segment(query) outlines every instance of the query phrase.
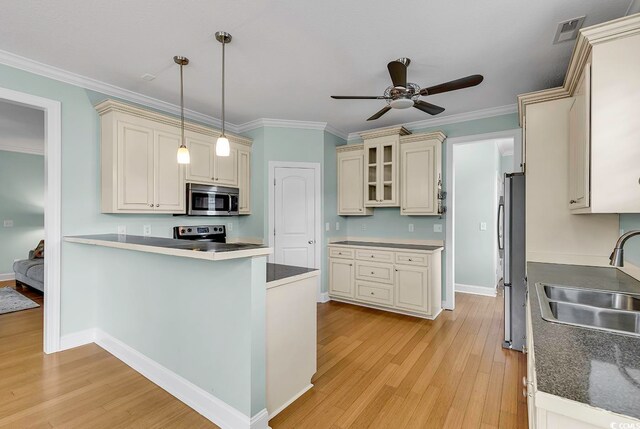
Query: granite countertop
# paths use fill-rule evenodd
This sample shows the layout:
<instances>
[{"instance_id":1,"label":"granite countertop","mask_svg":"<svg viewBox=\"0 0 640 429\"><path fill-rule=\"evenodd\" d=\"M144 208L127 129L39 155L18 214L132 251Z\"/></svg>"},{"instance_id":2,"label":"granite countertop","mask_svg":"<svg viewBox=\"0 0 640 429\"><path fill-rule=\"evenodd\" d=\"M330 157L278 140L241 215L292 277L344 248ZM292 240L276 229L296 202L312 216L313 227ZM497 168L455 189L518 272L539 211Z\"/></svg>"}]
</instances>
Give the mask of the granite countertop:
<instances>
[{"instance_id":1,"label":"granite countertop","mask_svg":"<svg viewBox=\"0 0 640 429\"><path fill-rule=\"evenodd\" d=\"M347 245L351 246L372 247L376 247L396 249L410 250L427 251L433 251L443 249L443 246L427 245L410 244L394 243L372 242L358 241L338 241L330 243L330 245Z\"/></svg>"},{"instance_id":2,"label":"granite countertop","mask_svg":"<svg viewBox=\"0 0 640 429\"><path fill-rule=\"evenodd\" d=\"M631 417L640 418L640 337L620 334L545 321L542 317L535 284L539 282L578 287L586 289L597 289L640 294L640 282L614 268L605 268L529 262L527 271L533 335L537 390Z\"/></svg>"},{"instance_id":3,"label":"granite countertop","mask_svg":"<svg viewBox=\"0 0 640 429\"><path fill-rule=\"evenodd\" d=\"M216 260L265 255L271 253L271 249L266 246L246 243L225 243L203 242L160 237L111 234L97 234L93 235L70 236L65 237L65 241L70 242L141 251L202 259Z\"/></svg>"},{"instance_id":4,"label":"granite countertop","mask_svg":"<svg viewBox=\"0 0 640 429\"><path fill-rule=\"evenodd\" d=\"M276 281L291 277L309 273L311 272L318 271L318 269L278 264L267 263L266 274L267 278L266 281L267 283Z\"/></svg>"}]
</instances>

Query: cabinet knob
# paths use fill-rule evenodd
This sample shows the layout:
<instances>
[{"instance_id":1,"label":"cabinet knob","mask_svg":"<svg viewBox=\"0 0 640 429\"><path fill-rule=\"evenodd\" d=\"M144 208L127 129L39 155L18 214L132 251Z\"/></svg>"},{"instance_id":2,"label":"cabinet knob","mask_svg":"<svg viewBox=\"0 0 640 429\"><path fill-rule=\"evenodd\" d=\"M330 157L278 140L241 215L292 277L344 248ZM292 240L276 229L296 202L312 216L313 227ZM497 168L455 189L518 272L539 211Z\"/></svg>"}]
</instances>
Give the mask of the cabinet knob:
<instances>
[{"instance_id":1,"label":"cabinet knob","mask_svg":"<svg viewBox=\"0 0 640 429\"><path fill-rule=\"evenodd\" d=\"M410 258L407 260L410 262L413 260Z\"/></svg>"},{"instance_id":2,"label":"cabinet knob","mask_svg":"<svg viewBox=\"0 0 640 429\"><path fill-rule=\"evenodd\" d=\"M149 207L153 207L153 204L149 204Z\"/></svg>"},{"instance_id":3,"label":"cabinet knob","mask_svg":"<svg viewBox=\"0 0 640 429\"><path fill-rule=\"evenodd\" d=\"M353 266L353 264L349 264L349 266Z\"/></svg>"},{"instance_id":4,"label":"cabinet knob","mask_svg":"<svg viewBox=\"0 0 640 429\"><path fill-rule=\"evenodd\" d=\"M156 204L156 207L159 207L159 204Z\"/></svg>"},{"instance_id":5,"label":"cabinet knob","mask_svg":"<svg viewBox=\"0 0 640 429\"><path fill-rule=\"evenodd\" d=\"M371 295L374 295L374 292L370 292Z\"/></svg>"},{"instance_id":6,"label":"cabinet knob","mask_svg":"<svg viewBox=\"0 0 640 429\"><path fill-rule=\"evenodd\" d=\"M374 258L374 255L371 255L371 258Z\"/></svg>"},{"instance_id":7,"label":"cabinet knob","mask_svg":"<svg viewBox=\"0 0 640 429\"><path fill-rule=\"evenodd\" d=\"M364 209L361 208L357 210L361 211Z\"/></svg>"},{"instance_id":8,"label":"cabinet knob","mask_svg":"<svg viewBox=\"0 0 640 429\"><path fill-rule=\"evenodd\" d=\"M398 270L399 269L395 269L396 273Z\"/></svg>"},{"instance_id":9,"label":"cabinet knob","mask_svg":"<svg viewBox=\"0 0 640 429\"><path fill-rule=\"evenodd\" d=\"M371 275L374 275L374 271L371 271Z\"/></svg>"}]
</instances>

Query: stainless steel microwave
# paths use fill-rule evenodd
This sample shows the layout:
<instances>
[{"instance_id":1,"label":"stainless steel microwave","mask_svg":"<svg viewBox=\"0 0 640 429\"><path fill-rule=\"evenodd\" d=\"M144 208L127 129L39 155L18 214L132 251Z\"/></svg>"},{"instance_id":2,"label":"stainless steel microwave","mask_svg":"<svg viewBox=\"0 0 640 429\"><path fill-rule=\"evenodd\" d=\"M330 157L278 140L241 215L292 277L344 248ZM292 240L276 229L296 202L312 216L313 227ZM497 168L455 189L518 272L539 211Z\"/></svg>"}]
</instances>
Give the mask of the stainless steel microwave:
<instances>
[{"instance_id":1,"label":"stainless steel microwave","mask_svg":"<svg viewBox=\"0 0 640 429\"><path fill-rule=\"evenodd\" d=\"M196 216L233 216L239 214L238 210L239 188L234 188L205 185L191 183L187 183L187 215Z\"/></svg>"}]
</instances>

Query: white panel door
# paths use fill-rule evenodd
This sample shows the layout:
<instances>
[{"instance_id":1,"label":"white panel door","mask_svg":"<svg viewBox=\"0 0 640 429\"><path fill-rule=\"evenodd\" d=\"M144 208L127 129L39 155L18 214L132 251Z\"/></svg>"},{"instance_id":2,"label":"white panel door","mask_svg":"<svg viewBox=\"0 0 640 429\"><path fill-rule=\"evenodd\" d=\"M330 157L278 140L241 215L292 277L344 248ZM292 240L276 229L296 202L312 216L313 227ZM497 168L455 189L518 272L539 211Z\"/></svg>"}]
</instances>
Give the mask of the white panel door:
<instances>
[{"instance_id":1,"label":"white panel door","mask_svg":"<svg viewBox=\"0 0 640 429\"><path fill-rule=\"evenodd\" d=\"M277 167L275 171L274 214L275 238L275 263L288 265L315 268L315 226L316 222L315 215L315 202L316 198L315 191L315 173L313 169L305 168L287 168Z\"/></svg>"},{"instance_id":2,"label":"white panel door","mask_svg":"<svg viewBox=\"0 0 640 429\"><path fill-rule=\"evenodd\" d=\"M154 178L153 165L154 133L152 129L124 122L118 121L118 159L117 163L118 185L118 209L154 210Z\"/></svg>"},{"instance_id":3,"label":"white panel door","mask_svg":"<svg viewBox=\"0 0 640 429\"><path fill-rule=\"evenodd\" d=\"M183 168L177 161L177 150L180 144L181 139L180 135L161 131L156 131L155 136L154 156L155 174L155 208L159 211L169 211L180 213L185 212L185 184Z\"/></svg>"}]
</instances>

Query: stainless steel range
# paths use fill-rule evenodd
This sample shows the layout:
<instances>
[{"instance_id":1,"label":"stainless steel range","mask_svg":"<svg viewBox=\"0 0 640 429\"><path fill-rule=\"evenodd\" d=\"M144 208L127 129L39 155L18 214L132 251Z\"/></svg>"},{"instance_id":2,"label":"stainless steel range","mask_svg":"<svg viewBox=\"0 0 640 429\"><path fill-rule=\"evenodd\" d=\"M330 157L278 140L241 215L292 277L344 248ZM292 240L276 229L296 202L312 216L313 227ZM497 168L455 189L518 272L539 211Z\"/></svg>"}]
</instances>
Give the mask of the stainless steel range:
<instances>
[{"instance_id":1,"label":"stainless steel range","mask_svg":"<svg viewBox=\"0 0 640 429\"><path fill-rule=\"evenodd\" d=\"M207 242L226 243L226 229L224 225L198 225L194 226L190 225L188 226L177 226L173 228L173 238L177 239Z\"/></svg>"}]
</instances>

